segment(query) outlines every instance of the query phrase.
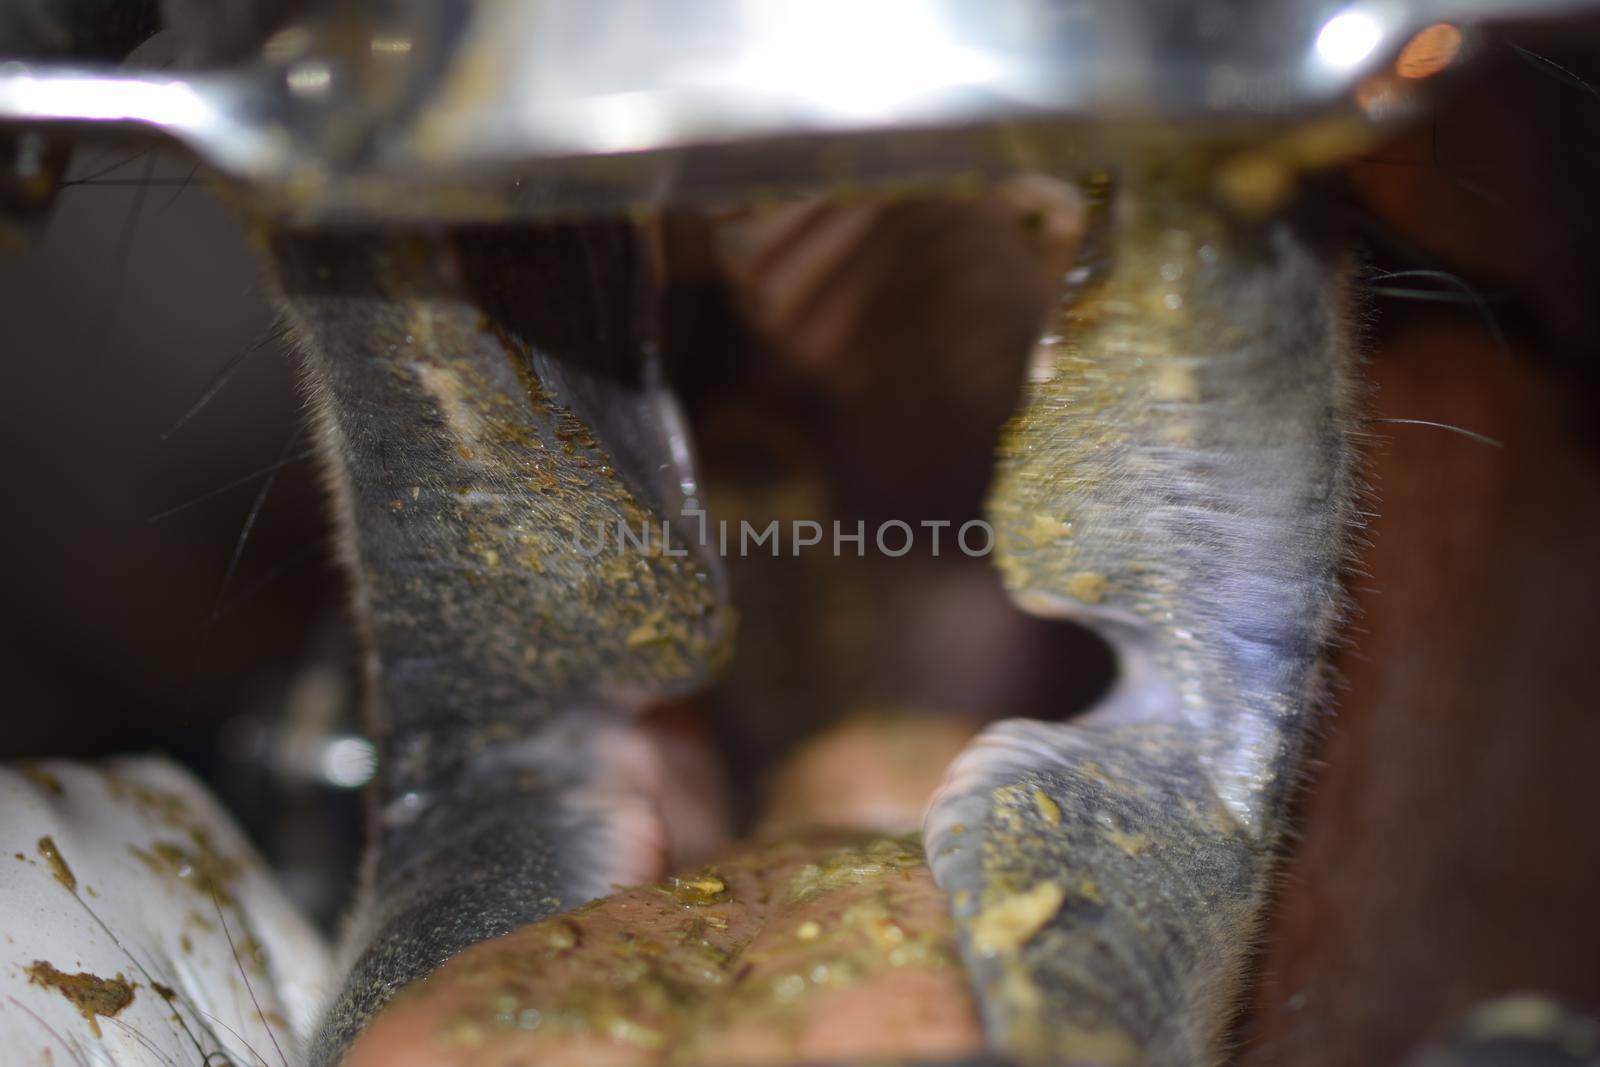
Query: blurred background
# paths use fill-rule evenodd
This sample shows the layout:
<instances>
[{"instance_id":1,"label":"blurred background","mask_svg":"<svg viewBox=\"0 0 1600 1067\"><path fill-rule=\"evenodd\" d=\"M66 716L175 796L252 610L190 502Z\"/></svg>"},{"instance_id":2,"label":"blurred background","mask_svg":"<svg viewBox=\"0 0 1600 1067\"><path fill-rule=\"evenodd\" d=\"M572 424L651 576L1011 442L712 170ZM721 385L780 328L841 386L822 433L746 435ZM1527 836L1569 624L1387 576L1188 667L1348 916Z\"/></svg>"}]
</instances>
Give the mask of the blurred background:
<instances>
[{"instance_id":1,"label":"blurred background","mask_svg":"<svg viewBox=\"0 0 1600 1067\"><path fill-rule=\"evenodd\" d=\"M1 523L0 691L5 708L0 754L7 758L51 755L83 757L152 749L172 754L209 780L275 854L296 894L325 920L339 907L350 848L323 847L324 839L355 825L355 803L340 786L360 775L321 749L352 730L341 581L329 564L320 490L301 430L294 373L264 294L262 272L236 216L211 196L189 160L169 149L109 142L80 149L45 233L30 247L0 254L1 440L13 481ZM308 731L297 747L284 732L290 706ZM311 834L284 802L302 793Z\"/></svg>"}]
</instances>

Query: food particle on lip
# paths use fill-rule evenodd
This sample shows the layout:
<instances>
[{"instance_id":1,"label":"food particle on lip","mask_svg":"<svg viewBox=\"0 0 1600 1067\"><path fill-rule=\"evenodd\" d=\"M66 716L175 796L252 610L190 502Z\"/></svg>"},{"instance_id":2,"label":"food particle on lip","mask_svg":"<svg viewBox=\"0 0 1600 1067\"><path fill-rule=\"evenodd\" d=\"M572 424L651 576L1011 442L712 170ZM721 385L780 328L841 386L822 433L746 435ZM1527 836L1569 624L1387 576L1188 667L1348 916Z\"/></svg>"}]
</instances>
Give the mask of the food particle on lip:
<instances>
[{"instance_id":1,"label":"food particle on lip","mask_svg":"<svg viewBox=\"0 0 1600 1067\"><path fill-rule=\"evenodd\" d=\"M675 901L686 906L703 907L726 902L730 899L726 882L717 872L710 868L688 878L671 878L668 884L670 894Z\"/></svg>"},{"instance_id":2,"label":"food particle on lip","mask_svg":"<svg viewBox=\"0 0 1600 1067\"><path fill-rule=\"evenodd\" d=\"M974 947L983 955L992 956L1013 951L1025 944L1055 916L1065 899L1065 893L1057 883L1046 881L1037 884L1027 891L1008 895L984 908L971 922L971 936Z\"/></svg>"}]
</instances>

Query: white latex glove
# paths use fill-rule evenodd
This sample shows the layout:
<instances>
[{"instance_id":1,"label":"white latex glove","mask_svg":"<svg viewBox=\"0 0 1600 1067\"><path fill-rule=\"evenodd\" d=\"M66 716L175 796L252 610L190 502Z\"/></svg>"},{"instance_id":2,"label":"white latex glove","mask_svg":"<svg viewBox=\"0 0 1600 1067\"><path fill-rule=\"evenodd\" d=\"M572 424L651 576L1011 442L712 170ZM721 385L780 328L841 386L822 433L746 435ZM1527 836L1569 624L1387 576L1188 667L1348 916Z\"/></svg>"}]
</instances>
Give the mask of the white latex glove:
<instances>
[{"instance_id":1,"label":"white latex glove","mask_svg":"<svg viewBox=\"0 0 1600 1067\"><path fill-rule=\"evenodd\" d=\"M330 972L328 950L310 924L296 912L220 804L190 775L165 759L136 758L91 765L54 761L0 768L0 1061L10 1067L112 1065L116 1067L296 1067Z\"/></svg>"}]
</instances>

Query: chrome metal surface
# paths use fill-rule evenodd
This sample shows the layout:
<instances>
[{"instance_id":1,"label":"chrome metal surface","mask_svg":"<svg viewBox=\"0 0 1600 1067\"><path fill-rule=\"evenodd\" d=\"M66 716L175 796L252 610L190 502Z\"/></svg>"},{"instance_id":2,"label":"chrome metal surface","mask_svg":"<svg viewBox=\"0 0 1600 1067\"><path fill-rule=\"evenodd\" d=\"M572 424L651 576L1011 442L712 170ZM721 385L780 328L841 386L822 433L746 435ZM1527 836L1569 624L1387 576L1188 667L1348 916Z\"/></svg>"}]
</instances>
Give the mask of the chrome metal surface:
<instances>
[{"instance_id":1,"label":"chrome metal surface","mask_svg":"<svg viewBox=\"0 0 1600 1067\"><path fill-rule=\"evenodd\" d=\"M0 122L132 124L174 136L228 175L255 185L292 215L322 219L356 216L490 217L607 208L810 182L914 178L1025 165L1037 145L1013 131L1077 131L1102 154L1131 129L1154 127L1192 137L1219 129L1275 125L1354 105L1359 87L1386 69L1416 30L1442 20L1467 29L1480 20L1551 15L1593 5L1589 0L977 0L421 0L404 5L337 4L267 40L256 63L237 70L180 75L0 61Z\"/></svg>"}]
</instances>

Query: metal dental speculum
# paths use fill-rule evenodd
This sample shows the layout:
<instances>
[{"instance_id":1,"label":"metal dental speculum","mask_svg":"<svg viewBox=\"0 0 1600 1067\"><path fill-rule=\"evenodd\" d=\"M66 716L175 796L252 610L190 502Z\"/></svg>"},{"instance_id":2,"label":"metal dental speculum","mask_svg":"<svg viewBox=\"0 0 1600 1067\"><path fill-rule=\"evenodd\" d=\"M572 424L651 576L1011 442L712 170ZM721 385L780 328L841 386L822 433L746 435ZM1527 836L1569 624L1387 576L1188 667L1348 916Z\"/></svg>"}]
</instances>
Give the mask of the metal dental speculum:
<instances>
[{"instance_id":1,"label":"metal dental speculum","mask_svg":"<svg viewBox=\"0 0 1600 1067\"><path fill-rule=\"evenodd\" d=\"M1147 139L1182 141L1228 134L1252 140L1323 115L1393 117L1415 106L1407 93L1383 89L1406 42L1434 23L1465 32L1479 18L1550 13L1582 6L1570 0L1518 5L1477 2L1231 2L1120 4L1068 0L891 0L870 4L706 0L658 5L612 0L583 3L444 0L430 3L319 5L274 33L247 64L185 72L99 69L28 58L30 40L0 43L0 106L0 122L138 126L176 138L221 172L249 184L259 201L294 220L510 218L632 208L715 197L741 200L755 192L1010 171L1068 151L1071 160L1105 167Z\"/></svg>"}]
</instances>

